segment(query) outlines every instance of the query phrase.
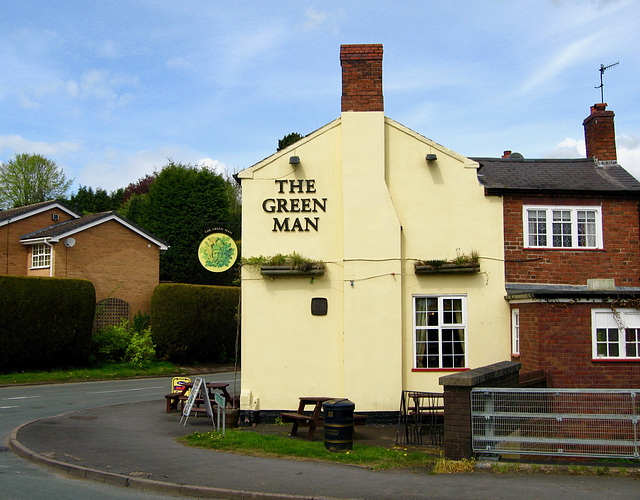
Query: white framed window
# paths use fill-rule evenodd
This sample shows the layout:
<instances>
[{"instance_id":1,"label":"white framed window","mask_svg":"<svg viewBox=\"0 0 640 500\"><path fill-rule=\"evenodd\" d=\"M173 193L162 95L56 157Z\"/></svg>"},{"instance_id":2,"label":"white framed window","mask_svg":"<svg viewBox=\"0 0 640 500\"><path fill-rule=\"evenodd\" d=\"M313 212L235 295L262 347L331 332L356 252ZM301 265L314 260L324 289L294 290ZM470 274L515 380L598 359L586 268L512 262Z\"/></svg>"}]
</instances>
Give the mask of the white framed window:
<instances>
[{"instance_id":1,"label":"white framed window","mask_svg":"<svg viewBox=\"0 0 640 500\"><path fill-rule=\"evenodd\" d=\"M32 250L31 254L32 258L31 267L34 268L43 268L50 267L51 251L51 247L45 244L37 244L32 246Z\"/></svg>"},{"instance_id":2,"label":"white framed window","mask_svg":"<svg viewBox=\"0 0 640 500\"><path fill-rule=\"evenodd\" d=\"M432 369L465 368L467 364L466 356L467 328L466 296L414 296L414 369Z\"/></svg>"},{"instance_id":3,"label":"white framed window","mask_svg":"<svg viewBox=\"0 0 640 500\"><path fill-rule=\"evenodd\" d=\"M523 211L524 246L531 248L563 248L586 249L603 249L602 236L602 214L601 207L595 206L538 206L524 205Z\"/></svg>"},{"instance_id":4,"label":"white framed window","mask_svg":"<svg viewBox=\"0 0 640 500\"><path fill-rule=\"evenodd\" d=\"M592 359L629 359L640 360L640 311L633 309L592 309Z\"/></svg>"},{"instance_id":5,"label":"white framed window","mask_svg":"<svg viewBox=\"0 0 640 500\"><path fill-rule=\"evenodd\" d=\"M511 316L512 343L512 355L520 355L520 350L519 346L520 342L519 312L519 309L513 309Z\"/></svg>"}]
</instances>

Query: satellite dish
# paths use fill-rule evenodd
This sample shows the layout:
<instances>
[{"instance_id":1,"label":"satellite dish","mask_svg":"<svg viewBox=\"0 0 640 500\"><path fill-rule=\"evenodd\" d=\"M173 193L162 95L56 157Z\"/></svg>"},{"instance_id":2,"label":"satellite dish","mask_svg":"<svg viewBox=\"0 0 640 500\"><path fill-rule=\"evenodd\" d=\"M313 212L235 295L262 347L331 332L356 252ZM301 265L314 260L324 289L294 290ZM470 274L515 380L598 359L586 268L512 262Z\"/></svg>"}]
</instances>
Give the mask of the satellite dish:
<instances>
[{"instance_id":1,"label":"satellite dish","mask_svg":"<svg viewBox=\"0 0 640 500\"><path fill-rule=\"evenodd\" d=\"M64 245L68 248L70 248L74 246L76 242L76 241L74 238L70 237L64 240Z\"/></svg>"}]
</instances>

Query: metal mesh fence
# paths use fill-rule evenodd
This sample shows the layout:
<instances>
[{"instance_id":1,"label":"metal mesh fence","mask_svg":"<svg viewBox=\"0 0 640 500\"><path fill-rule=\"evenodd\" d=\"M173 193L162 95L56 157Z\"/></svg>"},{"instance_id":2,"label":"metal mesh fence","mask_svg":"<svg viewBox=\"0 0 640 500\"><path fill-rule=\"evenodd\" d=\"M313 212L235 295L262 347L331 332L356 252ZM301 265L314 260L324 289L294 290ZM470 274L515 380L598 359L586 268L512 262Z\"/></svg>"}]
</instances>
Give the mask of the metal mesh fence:
<instances>
[{"instance_id":1,"label":"metal mesh fence","mask_svg":"<svg viewBox=\"0 0 640 500\"><path fill-rule=\"evenodd\" d=\"M483 453L537 455L554 455L623 458L639 458L640 442L639 430L640 404L639 390L599 389L516 389L474 388L471 394L473 451Z\"/></svg>"}]
</instances>

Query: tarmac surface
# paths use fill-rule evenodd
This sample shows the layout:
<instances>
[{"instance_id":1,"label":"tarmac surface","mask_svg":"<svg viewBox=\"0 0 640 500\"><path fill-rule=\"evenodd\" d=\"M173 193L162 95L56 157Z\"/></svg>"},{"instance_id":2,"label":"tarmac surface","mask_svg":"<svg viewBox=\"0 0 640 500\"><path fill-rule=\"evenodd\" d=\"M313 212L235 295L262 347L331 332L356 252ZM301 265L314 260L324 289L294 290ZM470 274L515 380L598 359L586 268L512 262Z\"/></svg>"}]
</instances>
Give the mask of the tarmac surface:
<instances>
[{"instance_id":1,"label":"tarmac surface","mask_svg":"<svg viewBox=\"0 0 640 500\"><path fill-rule=\"evenodd\" d=\"M554 500L563 499L623 499L640 498L640 476L634 474L623 476L581 476L554 474L495 474L488 472L476 472L464 474L430 474L428 470L394 470L374 471L366 468L320 462L252 457L189 447L176 442L176 438L196 432L206 432L213 429L211 419L190 417L184 427L180 422L180 412L166 414L163 400L91 409L34 421L15 429L10 437L10 445L13 451L25 458L76 477L170 495L205 498L229 498L298 499L321 498L415 499L420 498L492 498L538 499L553 496ZM355 442L391 446L395 443L395 427L366 426L356 428ZM260 432L288 434L289 426L259 425L251 429ZM323 441L322 428L316 431L315 441Z\"/></svg>"}]
</instances>

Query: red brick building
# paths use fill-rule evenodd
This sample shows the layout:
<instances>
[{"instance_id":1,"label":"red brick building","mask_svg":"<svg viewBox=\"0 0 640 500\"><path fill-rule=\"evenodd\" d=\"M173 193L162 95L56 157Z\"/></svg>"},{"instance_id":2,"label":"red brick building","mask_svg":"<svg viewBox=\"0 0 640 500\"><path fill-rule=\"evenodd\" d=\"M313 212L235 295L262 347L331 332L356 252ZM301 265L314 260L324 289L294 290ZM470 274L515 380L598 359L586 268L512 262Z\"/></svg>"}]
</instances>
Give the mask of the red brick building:
<instances>
[{"instance_id":1,"label":"red brick building","mask_svg":"<svg viewBox=\"0 0 640 500\"><path fill-rule=\"evenodd\" d=\"M0 212L0 273L5 275L58 277L88 279L94 284L98 305L97 321L100 326L117 322L120 317L132 318L138 311L148 314L151 295L159 280L159 254L168 248L165 243L114 212L107 212L82 216L58 201L50 201Z\"/></svg>"},{"instance_id":2,"label":"red brick building","mask_svg":"<svg viewBox=\"0 0 640 500\"><path fill-rule=\"evenodd\" d=\"M640 183L617 164L613 112L606 110L606 104L595 104L584 124L588 159L524 159L520 154L507 152L502 159L477 158L479 165L478 176L487 196L499 196L503 199L506 293L512 316L512 359L521 361L523 373L544 369L550 387L584 387L627 388L640 386Z\"/></svg>"}]
</instances>

